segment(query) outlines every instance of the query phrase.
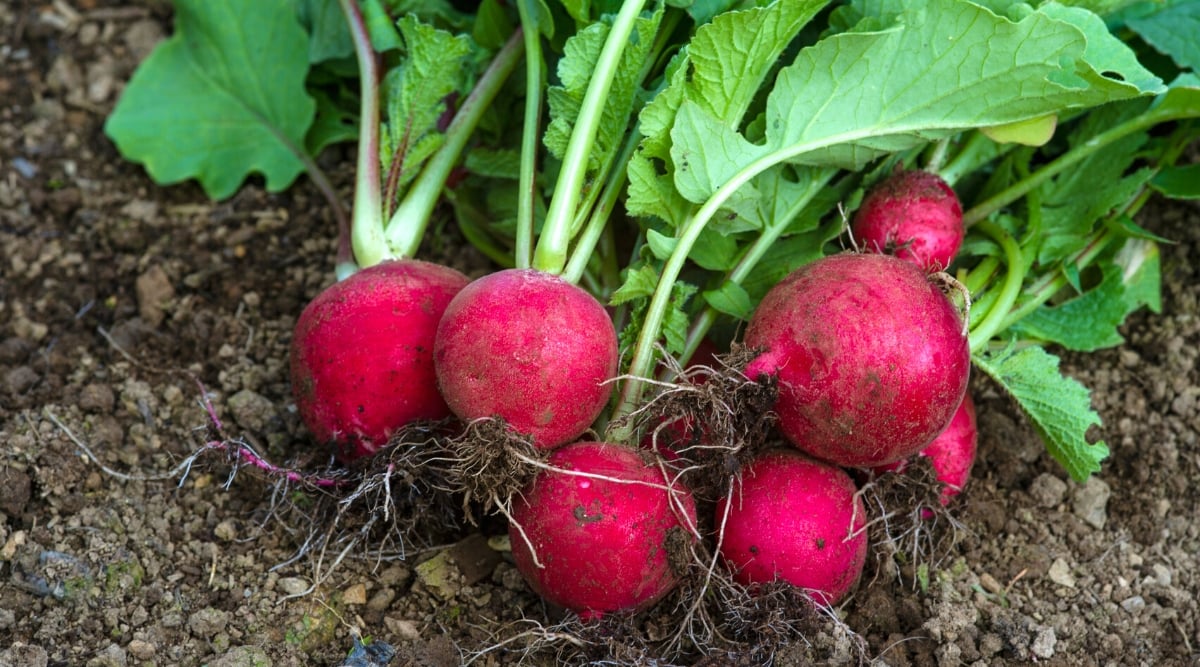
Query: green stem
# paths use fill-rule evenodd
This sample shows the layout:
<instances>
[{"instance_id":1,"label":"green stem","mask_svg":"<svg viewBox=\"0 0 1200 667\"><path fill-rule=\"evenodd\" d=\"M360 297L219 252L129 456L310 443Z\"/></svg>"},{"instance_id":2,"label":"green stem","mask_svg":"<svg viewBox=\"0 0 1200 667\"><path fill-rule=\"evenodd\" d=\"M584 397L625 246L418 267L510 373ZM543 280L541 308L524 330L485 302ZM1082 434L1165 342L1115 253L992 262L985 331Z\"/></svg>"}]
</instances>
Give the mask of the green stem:
<instances>
[{"instance_id":1,"label":"green stem","mask_svg":"<svg viewBox=\"0 0 1200 667\"><path fill-rule=\"evenodd\" d=\"M971 329L969 336L969 346L972 353L979 351L1002 329L1003 321L1020 295L1026 272L1026 262L1020 247L1014 238L1004 229L992 222L981 221L978 228L999 244L1005 256L1007 271L995 301L984 306L985 312L981 321Z\"/></svg>"},{"instance_id":2,"label":"green stem","mask_svg":"<svg viewBox=\"0 0 1200 667\"><path fill-rule=\"evenodd\" d=\"M594 250L623 191L627 177L627 170L621 167L627 164L641 138L640 134L636 132L628 132L622 147L614 157L612 164L617 167L610 169L608 179L595 204L591 209L591 215L571 254L570 260L562 274L563 279L576 284L583 274L592 258Z\"/></svg>"},{"instance_id":3,"label":"green stem","mask_svg":"<svg viewBox=\"0 0 1200 667\"><path fill-rule=\"evenodd\" d=\"M952 186L966 174L971 172L983 164L993 160L996 156L994 143L979 131L968 132L966 141L953 157L937 171L938 175L948 184Z\"/></svg>"},{"instance_id":4,"label":"green stem","mask_svg":"<svg viewBox=\"0 0 1200 667\"><path fill-rule=\"evenodd\" d=\"M951 142L951 137L947 136L935 142L929 157L924 166L924 170L934 173L939 173L947 157L949 146Z\"/></svg>"},{"instance_id":5,"label":"green stem","mask_svg":"<svg viewBox=\"0 0 1200 667\"><path fill-rule=\"evenodd\" d=\"M434 207L440 197L446 181L481 118L519 61L524 49L522 30L518 28L498 53L465 100L446 130L443 144L426 164L397 208L386 227L386 240L391 251L398 257L411 257L417 252Z\"/></svg>"},{"instance_id":6,"label":"green stem","mask_svg":"<svg viewBox=\"0 0 1200 667\"><path fill-rule=\"evenodd\" d=\"M1003 314L998 331L1003 331L1016 324L1046 302L1068 284L1066 277L1060 272L1044 275L1026 290L1027 297L1019 307L1010 307L1009 312ZM1094 234L1085 247L1072 256L1065 264L1074 264L1082 269L1091 263L1108 245L1116 237L1107 226Z\"/></svg>"},{"instance_id":7,"label":"green stem","mask_svg":"<svg viewBox=\"0 0 1200 667\"><path fill-rule=\"evenodd\" d=\"M1088 141L1066 153L1025 178L977 205L964 213L963 220L965 226L969 227L980 222L1028 193L1048 180L1101 150L1110 144L1128 135L1148 128L1160 122L1172 119L1174 115L1147 112L1097 135Z\"/></svg>"},{"instance_id":8,"label":"green stem","mask_svg":"<svg viewBox=\"0 0 1200 667\"><path fill-rule=\"evenodd\" d=\"M584 97L562 161L562 166L533 257L533 268L556 275L561 274L566 264L572 229L591 152L594 145L602 113L622 55L643 6L643 0L625 0L617 15L606 39Z\"/></svg>"},{"instance_id":9,"label":"green stem","mask_svg":"<svg viewBox=\"0 0 1200 667\"><path fill-rule=\"evenodd\" d=\"M351 231L351 246L359 267L371 266L392 257L385 240L383 224L379 153L380 132L379 117L379 78L377 58L370 41L362 14L355 0L339 0L347 20L355 49L360 78L360 127ZM339 279L347 268L339 262L338 271Z\"/></svg>"},{"instance_id":10,"label":"green stem","mask_svg":"<svg viewBox=\"0 0 1200 667\"><path fill-rule=\"evenodd\" d=\"M543 88L546 76L545 66L542 56L541 33L536 21L537 9L533 4L536 0L517 0L517 6L524 35L526 58L526 92L518 192L516 230L514 258L516 268L527 268L531 265L534 230L534 214L536 197L536 168L538 147L541 134L539 130L541 121Z\"/></svg>"},{"instance_id":11,"label":"green stem","mask_svg":"<svg viewBox=\"0 0 1200 667\"><path fill-rule=\"evenodd\" d=\"M970 270L964 278L959 279L970 295L978 294L991 280L1000 265L1000 260L995 257L985 257L980 263Z\"/></svg>"}]
</instances>

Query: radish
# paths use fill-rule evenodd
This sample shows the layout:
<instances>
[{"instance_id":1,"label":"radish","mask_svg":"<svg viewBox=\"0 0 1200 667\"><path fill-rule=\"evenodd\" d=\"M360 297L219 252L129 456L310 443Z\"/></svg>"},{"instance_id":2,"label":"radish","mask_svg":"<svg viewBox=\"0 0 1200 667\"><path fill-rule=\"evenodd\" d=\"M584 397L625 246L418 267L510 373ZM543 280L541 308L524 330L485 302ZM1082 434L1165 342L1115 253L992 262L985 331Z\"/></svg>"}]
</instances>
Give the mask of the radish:
<instances>
[{"instance_id":1,"label":"radish","mask_svg":"<svg viewBox=\"0 0 1200 667\"><path fill-rule=\"evenodd\" d=\"M898 172L875 186L868 194L855 214L851 229L855 238L868 251L893 254L931 271L940 271L948 267L958 252L965 234L961 204L955 192L937 175L926 171L912 170Z\"/></svg>"},{"instance_id":2,"label":"radish","mask_svg":"<svg viewBox=\"0 0 1200 667\"><path fill-rule=\"evenodd\" d=\"M738 582L749 585L767 583L779 579L806 590L818 604L831 605L842 599L856 583L864 566L867 548L866 520L864 507L853 480L842 470L790 450L773 450L761 455L745 466L734 482L731 494L719 500L716 509L720 554Z\"/></svg>"},{"instance_id":3,"label":"radish","mask_svg":"<svg viewBox=\"0 0 1200 667\"><path fill-rule=\"evenodd\" d=\"M752 380L766 374L778 376L779 396L775 406L781 431L798 448L815 457L841 466L873 467L903 459L921 450L946 427L966 391L970 367L968 342L962 318L951 300L915 265L888 255L852 254L832 255L801 267L771 289L755 311L744 338L747 347L764 350L744 371Z\"/></svg>"},{"instance_id":4,"label":"radish","mask_svg":"<svg viewBox=\"0 0 1200 667\"><path fill-rule=\"evenodd\" d=\"M679 483L669 485L662 471L636 450L624 446L597 442L578 442L554 451L547 462L557 470L543 470L528 489L514 499L509 532L515 564L533 590L546 600L576 612L587 621L611 612L635 612L646 608L664 596L678 583L670 565L669 538L694 534L696 523L695 504L689 491Z\"/></svg>"},{"instance_id":5,"label":"radish","mask_svg":"<svg viewBox=\"0 0 1200 667\"><path fill-rule=\"evenodd\" d=\"M943 484L938 500L947 507L952 498L960 494L968 479L975 460L977 448L977 431L975 407L970 395L966 394L947 428L917 455L929 458L939 481ZM907 459L875 468L876 475L888 472L904 472L911 459Z\"/></svg>"},{"instance_id":6,"label":"radish","mask_svg":"<svg viewBox=\"0 0 1200 667\"><path fill-rule=\"evenodd\" d=\"M436 332L434 359L439 386L452 411L463 420L498 417L541 449L551 449L567 443L584 433L604 408L612 391L610 383L617 369L617 337L611 320L603 306L585 291L559 277L531 269L512 269L490 274L471 283L451 301Z\"/></svg>"},{"instance_id":7,"label":"radish","mask_svg":"<svg viewBox=\"0 0 1200 667\"><path fill-rule=\"evenodd\" d=\"M443 310L470 279L453 269L418 260L387 261L363 270L321 292L301 313L291 341L290 370L293 392L301 418L318 441L335 443L339 457L347 461L374 453L386 443L392 431L418 420L439 420L451 414L437 389L433 360L434 335Z\"/></svg>"}]
</instances>

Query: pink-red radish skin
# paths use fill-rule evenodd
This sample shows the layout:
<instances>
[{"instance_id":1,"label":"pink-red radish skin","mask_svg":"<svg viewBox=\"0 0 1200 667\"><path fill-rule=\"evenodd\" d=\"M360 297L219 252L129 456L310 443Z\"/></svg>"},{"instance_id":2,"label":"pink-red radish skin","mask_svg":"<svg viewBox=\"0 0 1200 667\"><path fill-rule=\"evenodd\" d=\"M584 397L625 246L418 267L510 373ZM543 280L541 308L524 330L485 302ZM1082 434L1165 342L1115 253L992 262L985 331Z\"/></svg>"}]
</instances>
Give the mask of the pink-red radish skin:
<instances>
[{"instance_id":1,"label":"pink-red radish skin","mask_svg":"<svg viewBox=\"0 0 1200 667\"><path fill-rule=\"evenodd\" d=\"M852 589L862 572L867 551L866 518L864 507L853 480L841 469L812 459L792 450L774 450L761 455L743 468L729 496L718 500L714 523L721 535L720 554L738 582L748 585L767 583L779 579L806 590L818 604L835 605Z\"/></svg>"},{"instance_id":2,"label":"pink-red radish skin","mask_svg":"<svg viewBox=\"0 0 1200 667\"><path fill-rule=\"evenodd\" d=\"M661 470L646 460L643 453L624 446L594 442L578 442L553 451L547 463L560 471L543 471L526 491L514 498L512 514L515 523L509 530L514 562L533 590L546 600L579 614L586 621L612 612L635 612L646 608L666 595L677 583L669 563L668 534L672 531L691 536L696 525L695 505L690 492L679 483L670 488ZM583 473L619 480L613 481L570 473Z\"/></svg>"},{"instance_id":3,"label":"pink-red radish skin","mask_svg":"<svg viewBox=\"0 0 1200 667\"><path fill-rule=\"evenodd\" d=\"M301 418L318 441L335 443L338 456L345 461L372 454L386 443L391 432L414 421L443 419L451 415L437 388L432 357L436 327L447 304L470 281L466 276L448 267L415 260L395 260L366 268L324 290L304 309L295 327L290 351L290 373L294 397Z\"/></svg>"},{"instance_id":4,"label":"pink-red radish skin","mask_svg":"<svg viewBox=\"0 0 1200 667\"><path fill-rule=\"evenodd\" d=\"M747 328L745 345L765 351L745 368L748 378L777 375L780 393L776 404L780 430L794 446L814 457L845 467L874 467L906 458L923 449L946 427L966 391L970 366L968 343L961 316L951 300L914 264L886 255L848 253L826 257L799 268L774 287L761 302Z\"/></svg>"},{"instance_id":5,"label":"pink-red radish skin","mask_svg":"<svg viewBox=\"0 0 1200 667\"><path fill-rule=\"evenodd\" d=\"M534 270L512 269L486 275L467 286L450 303L439 326L435 346L435 363L440 390L455 414L465 421L498 416L518 433L529 436L536 447L549 450L579 438L599 415L610 397L617 364L617 338L611 319L602 305L587 292L558 277Z\"/></svg>"},{"instance_id":6,"label":"pink-red radish skin","mask_svg":"<svg viewBox=\"0 0 1200 667\"><path fill-rule=\"evenodd\" d=\"M854 215L851 230L856 242L867 251L889 253L912 262L929 271L940 271L948 267L960 249L965 233L960 202L954 190L934 173L917 170L897 172L872 188Z\"/></svg>"},{"instance_id":7,"label":"pink-red radish skin","mask_svg":"<svg viewBox=\"0 0 1200 667\"><path fill-rule=\"evenodd\" d=\"M973 401L968 392L965 396L947 428L917 455L929 458L938 479L943 485L939 498L941 504L946 507L954 497L960 494L970 476L977 452L977 434L976 413ZM912 459L906 459L901 461L874 469L877 474L892 472L903 473Z\"/></svg>"}]
</instances>

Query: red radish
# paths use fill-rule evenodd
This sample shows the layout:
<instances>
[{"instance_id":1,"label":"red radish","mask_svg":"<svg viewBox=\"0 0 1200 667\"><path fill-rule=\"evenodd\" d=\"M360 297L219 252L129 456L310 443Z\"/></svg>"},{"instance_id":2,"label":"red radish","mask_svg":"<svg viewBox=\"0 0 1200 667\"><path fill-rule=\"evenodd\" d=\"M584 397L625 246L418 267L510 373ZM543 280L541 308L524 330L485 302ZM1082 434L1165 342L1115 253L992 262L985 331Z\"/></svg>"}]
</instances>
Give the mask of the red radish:
<instances>
[{"instance_id":1,"label":"red radish","mask_svg":"<svg viewBox=\"0 0 1200 667\"><path fill-rule=\"evenodd\" d=\"M647 462L641 452L624 446L597 442L577 442L552 452L547 462L557 469L571 472L543 471L528 489L515 499L512 514L515 523L509 530L515 564L535 592L550 602L574 611L587 621L612 612L633 612L645 609L668 593L678 583L669 563L668 537L674 531L691 536L696 526L695 506L690 492L680 484L670 486L659 468Z\"/></svg>"},{"instance_id":2,"label":"red radish","mask_svg":"<svg viewBox=\"0 0 1200 667\"><path fill-rule=\"evenodd\" d=\"M319 442L335 442L340 459L348 460L372 454L385 444L391 432L414 421L443 419L451 413L437 389L433 363L433 345L437 324L449 301L470 281L465 275L447 267L415 260L395 260L368 267L322 291L303 311L294 330L290 355L290 372L294 396L301 418Z\"/></svg>"},{"instance_id":3,"label":"red radish","mask_svg":"<svg viewBox=\"0 0 1200 667\"><path fill-rule=\"evenodd\" d=\"M747 585L767 583L779 579L806 590L818 604L832 605L844 597L858 580L865 562L867 542L865 509L852 478L842 470L790 450L774 450L761 455L745 466L735 480L731 495L718 500L715 519L720 535L720 553L736 580Z\"/></svg>"},{"instance_id":4,"label":"red radish","mask_svg":"<svg viewBox=\"0 0 1200 667\"><path fill-rule=\"evenodd\" d=\"M535 446L548 450L576 439L593 423L609 399L617 366L617 338L611 319L602 305L584 290L556 276L530 269L512 269L490 274L471 283L450 303L438 328L435 346L435 363L440 390L454 413L465 421L498 416L519 433L530 436Z\"/></svg>"},{"instance_id":5,"label":"red radish","mask_svg":"<svg viewBox=\"0 0 1200 667\"><path fill-rule=\"evenodd\" d=\"M962 244L965 233L960 202L954 191L937 175L925 170L899 171L872 188L855 214L851 229L855 238L866 250L890 254L915 263L926 270L942 271L952 262Z\"/></svg>"},{"instance_id":6,"label":"red radish","mask_svg":"<svg viewBox=\"0 0 1200 667\"><path fill-rule=\"evenodd\" d=\"M947 428L928 445L916 455L929 458L939 481L943 483L939 499L942 506L947 506L952 498L960 493L969 478L971 469L975 460L977 448L977 431L975 407L970 394L966 394ZM876 475L891 471L902 472L908 467L910 459L875 468Z\"/></svg>"},{"instance_id":7,"label":"red radish","mask_svg":"<svg viewBox=\"0 0 1200 667\"><path fill-rule=\"evenodd\" d=\"M887 255L843 254L826 257L797 269L768 292L747 327L745 345L766 350L746 367L746 375L754 380L763 375L778 375L779 395L775 408L782 433L799 449L819 459L850 467L872 467L903 459L925 448L947 425L966 391L971 363L963 320L952 302L917 265Z\"/></svg>"}]
</instances>

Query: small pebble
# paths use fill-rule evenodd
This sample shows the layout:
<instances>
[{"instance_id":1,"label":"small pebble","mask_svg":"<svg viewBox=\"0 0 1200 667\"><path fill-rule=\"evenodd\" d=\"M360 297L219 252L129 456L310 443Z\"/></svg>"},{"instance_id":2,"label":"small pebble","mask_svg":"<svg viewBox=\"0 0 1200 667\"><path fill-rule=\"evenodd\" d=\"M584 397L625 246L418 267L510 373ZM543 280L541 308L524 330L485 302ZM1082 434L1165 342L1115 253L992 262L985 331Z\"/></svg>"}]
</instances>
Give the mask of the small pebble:
<instances>
[{"instance_id":1,"label":"small pebble","mask_svg":"<svg viewBox=\"0 0 1200 667\"><path fill-rule=\"evenodd\" d=\"M128 653L136 659L145 661L154 658L156 650L154 645L146 641L138 639L130 640L127 649Z\"/></svg>"},{"instance_id":2,"label":"small pebble","mask_svg":"<svg viewBox=\"0 0 1200 667\"><path fill-rule=\"evenodd\" d=\"M1066 483L1050 473L1043 473L1033 480L1029 490L1030 494L1039 507L1050 508L1057 506L1062 502L1068 488Z\"/></svg>"},{"instance_id":3,"label":"small pebble","mask_svg":"<svg viewBox=\"0 0 1200 667\"><path fill-rule=\"evenodd\" d=\"M194 636L205 639L211 638L225 629L229 620L228 612L209 607L193 613L188 619L188 627Z\"/></svg>"},{"instance_id":4,"label":"small pebble","mask_svg":"<svg viewBox=\"0 0 1200 667\"><path fill-rule=\"evenodd\" d=\"M1112 493L1109 485L1097 477L1093 476L1082 486L1077 488L1073 496L1073 512L1082 520L1097 529L1103 529L1107 519L1107 512L1106 505Z\"/></svg>"},{"instance_id":5,"label":"small pebble","mask_svg":"<svg viewBox=\"0 0 1200 667\"><path fill-rule=\"evenodd\" d=\"M1142 596L1133 596L1122 601L1120 604L1123 609L1129 613L1136 614L1142 611L1146 606L1146 602Z\"/></svg>"},{"instance_id":6,"label":"small pebble","mask_svg":"<svg viewBox=\"0 0 1200 667\"><path fill-rule=\"evenodd\" d=\"M304 579L295 577L280 578L277 582L277 587L287 595L301 595L310 588L309 583Z\"/></svg>"},{"instance_id":7,"label":"small pebble","mask_svg":"<svg viewBox=\"0 0 1200 667\"><path fill-rule=\"evenodd\" d=\"M1055 630L1050 626L1039 631L1034 640L1031 646L1032 653L1039 658L1046 659L1051 658L1054 654L1057 641Z\"/></svg>"},{"instance_id":8,"label":"small pebble","mask_svg":"<svg viewBox=\"0 0 1200 667\"><path fill-rule=\"evenodd\" d=\"M343 593L343 602L349 605L361 605L365 604L367 600L366 595L366 589L364 584L360 583L349 586Z\"/></svg>"},{"instance_id":9,"label":"small pebble","mask_svg":"<svg viewBox=\"0 0 1200 667\"><path fill-rule=\"evenodd\" d=\"M1075 580L1070 571L1069 565L1061 558L1057 558L1051 565L1048 572L1048 576L1054 583L1064 587L1075 588Z\"/></svg>"}]
</instances>

